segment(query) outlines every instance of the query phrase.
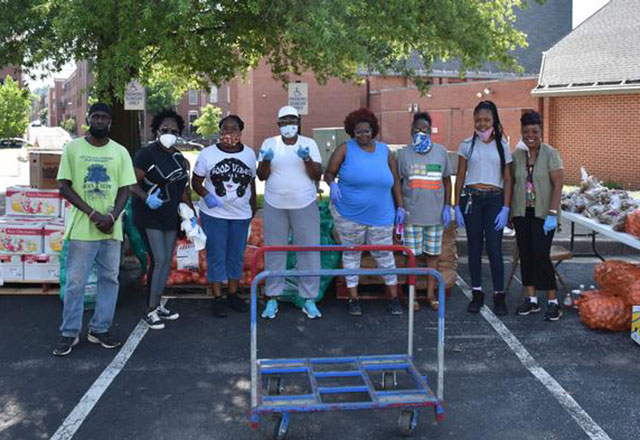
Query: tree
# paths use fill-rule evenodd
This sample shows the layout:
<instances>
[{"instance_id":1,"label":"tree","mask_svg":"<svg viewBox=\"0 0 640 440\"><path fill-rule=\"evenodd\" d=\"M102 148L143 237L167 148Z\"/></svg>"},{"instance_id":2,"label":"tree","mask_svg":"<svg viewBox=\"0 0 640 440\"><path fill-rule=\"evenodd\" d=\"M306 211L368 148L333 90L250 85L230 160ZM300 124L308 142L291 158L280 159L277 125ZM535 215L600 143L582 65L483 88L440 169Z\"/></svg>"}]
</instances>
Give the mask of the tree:
<instances>
[{"instance_id":1,"label":"tree","mask_svg":"<svg viewBox=\"0 0 640 440\"><path fill-rule=\"evenodd\" d=\"M60 122L60 126L65 130L74 135L77 134L77 126L76 121L74 117L70 117Z\"/></svg>"},{"instance_id":2,"label":"tree","mask_svg":"<svg viewBox=\"0 0 640 440\"><path fill-rule=\"evenodd\" d=\"M42 125L48 125L48 109L49 108L45 107L40 110L39 119Z\"/></svg>"},{"instance_id":3,"label":"tree","mask_svg":"<svg viewBox=\"0 0 640 440\"><path fill-rule=\"evenodd\" d=\"M22 137L26 131L29 121L29 113L32 103L32 95L28 89L20 89L17 82L13 80L9 75L4 80L4 84L0 84L0 138Z\"/></svg>"},{"instance_id":4,"label":"tree","mask_svg":"<svg viewBox=\"0 0 640 440\"><path fill-rule=\"evenodd\" d=\"M516 70L517 62L509 55L509 51L525 44L524 35L512 26L515 20L514 7L525 7L528 0L304 0L295 1L279 0L90 0L14 0L2 3L3 12L0 16L0 64L16 64L28 69L38 66L57 70L71 58L93 60L96 96L112 101L114 108L113 137L130 148L138 144L137 114L123 111L122 98L125 85L135 77L148 85L154 69L160 69L173 78L196 82L203 87L229 80L266 58L275 75L285 81L289 72L313 71L320 82L332 77L348 80L356 80L360 67L383 73L392 69L410 77L424 90L427 86L412 69L411 59L417 53L427 70L435 59L458 58L465 68L474 68L486 61L495 61Z\"/></svg>"},{"instance_id":5,"label":"tree","mask_svg":"<svg viewBox=\"0 0 640 440\"><path fill-rule=\"evenodd\" d=\"M206 138L212 138L219 130L218 124L223 110L211 104L208 104L201 108L201 116L193 122L193 125L197 127L196 133Z\"/></svg>"}]
</instances>

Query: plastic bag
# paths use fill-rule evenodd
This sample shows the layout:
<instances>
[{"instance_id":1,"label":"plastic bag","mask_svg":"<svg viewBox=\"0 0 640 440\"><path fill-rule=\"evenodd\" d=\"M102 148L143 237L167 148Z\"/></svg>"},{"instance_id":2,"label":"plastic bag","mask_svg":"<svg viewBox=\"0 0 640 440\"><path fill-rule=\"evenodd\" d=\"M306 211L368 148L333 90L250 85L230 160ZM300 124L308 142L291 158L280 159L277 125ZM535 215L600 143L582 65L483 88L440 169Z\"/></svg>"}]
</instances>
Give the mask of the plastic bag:
<instances>
[{"instance_id":1,"label":"plastic bag","mask_svg":"<svg viewBox=\"0 0 640 440\"><path fill-rule=\"evenodd\" d=\"M133 222L132 208L131 203L131 198L129 198L126 205L123 218L123 232L128 238L129 243L134 254L139 261L143 272L146 272L147 268L147 250L144 241L140 232Z\"/></svg>"},{"instance_id":2,"label":"plastic bag","mask_svg":"<svg viewBox=\"0 0 640 440\"><path fill-rule=\"evenodd\" d=\"M626 232L635 236L640 237L640 209L637 209L627 216L625 224L625 232Z\"/></svg>"},{"instance_id":3,"label":"plastic bag","mask_svg":"<svg viewBox=\"0 0 640 440\"><path fill-rule=\"evenodd\" d=\"M200 265L198 256L199 252L196 248L194 243L187 241L182 241L177 244L175 249L176 261L176 265L178 270L186 270L199 271Z\"/></svg>"},{"instance_id":4,"label":"plastic bag","mask_svg":"<svg viewBox=\"0 0 640 440\"><path fill-rule=\"evenodd\" d=\"M599 291L592 291L590 292L585 292L578 301L580 320L591 329L598 329L614 331L628 331L631 326L631 308L624 299L610 295L612 293L603 294Z\"/></svg>"},{"instance_id":5,"label":"plastic bag","mask_svg":"<svg viewBox=\"0 0 640 440\"><path fill-rule=\"evenodd\" d=\"M182 220L181 224L181 228L185 233L186 237L195 245L195 250L199 251L204 249L206 244L206 235L199 224L193 225L191 221L196 215L194 211L185 203L180 203L178 209L179 214Z\"/></svg>"}]
</instances>

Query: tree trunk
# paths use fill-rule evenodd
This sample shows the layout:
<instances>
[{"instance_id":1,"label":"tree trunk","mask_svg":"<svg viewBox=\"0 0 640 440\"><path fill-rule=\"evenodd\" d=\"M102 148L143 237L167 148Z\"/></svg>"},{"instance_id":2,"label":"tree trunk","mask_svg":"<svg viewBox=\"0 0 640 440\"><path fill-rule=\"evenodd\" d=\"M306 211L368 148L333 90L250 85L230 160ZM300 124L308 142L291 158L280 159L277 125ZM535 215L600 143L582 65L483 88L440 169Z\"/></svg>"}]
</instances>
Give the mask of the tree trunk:
<instances>
[{"instance_id":1,"label":"tree trunk","mask_svg":"<svg viewBox=\"0 0 640 440\"><path fill-rule=\"evenodd\" d=\"M124 146L133 157L135 152L141 147L140 142L139 111L124 110L124 103L115 97L111 100L112 104L112 123L110 133L110 138Z\"/></svg>"}]
</instances>

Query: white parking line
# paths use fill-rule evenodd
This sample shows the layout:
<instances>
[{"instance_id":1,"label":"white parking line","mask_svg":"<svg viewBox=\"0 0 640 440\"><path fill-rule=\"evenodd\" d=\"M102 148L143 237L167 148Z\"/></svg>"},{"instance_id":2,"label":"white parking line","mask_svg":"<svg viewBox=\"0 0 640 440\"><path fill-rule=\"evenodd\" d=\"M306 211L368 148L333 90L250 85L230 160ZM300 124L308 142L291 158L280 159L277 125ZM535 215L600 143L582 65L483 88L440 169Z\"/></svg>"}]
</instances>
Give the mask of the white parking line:
<instances>
[{"instance_id":1,"label":"white parking line","mask_svg":"<svg viewBox=\"0 0 640 440\"><path fill-rule=\"evenodd\" d=\"M75 434L101 397L116 377L122 370L133 353L149 329L147 325L141 320L129 336L127 340L120 350L111 362L100 375L84 395L76 406L63 422L53 435L50 440L71 440ZM162 299L162 304L166 304L166 299Z\"/></svg>"},{"instance_id":2,"label":"white parking line","mask_svg":"<svg viewBox=\"0 0 640 440\"><path fill-rule=\"evenodd\" d=\"M515 354L523 365L542 383L592 440L612 440L607 434L581 407L553 377L543 368L538 363L525 348L522 344L516 337L486 305L481 308L481 314L506 343ZM458 275L456 283L470 300L473 294L468 284Z\"/></svg>"}]
</instances>

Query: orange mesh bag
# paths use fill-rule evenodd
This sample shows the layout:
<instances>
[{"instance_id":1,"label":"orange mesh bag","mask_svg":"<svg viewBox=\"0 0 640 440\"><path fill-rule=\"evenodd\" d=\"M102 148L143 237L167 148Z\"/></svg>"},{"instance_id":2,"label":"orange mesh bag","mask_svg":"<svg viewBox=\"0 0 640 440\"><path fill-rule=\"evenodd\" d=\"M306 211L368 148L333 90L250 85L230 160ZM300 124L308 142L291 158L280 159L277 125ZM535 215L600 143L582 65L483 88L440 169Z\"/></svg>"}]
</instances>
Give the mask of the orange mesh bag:
<instances>
[{"instance_id":1,"label":"orange mesh bag","mask_svg":"<svg viewBox=\"0 0 640 440\"><path fill-rule=\"evenodd\" d=\"M596 329L614 331L628 331L631 326L631 308L624 299L612 296L610 292L604 294L597 291L589 291L584 293L578 301L580 320L591 329Z\"/></svg>"},{"instance_id":2,"label":"orange mesh bag","mask_svg":"<svg viewBox=\"0 0 640 440\"><path fill-rule=\"evenodd\" d=\"M625 232L640 237L640 209L637 209L626 217L625 226Z\"/></svg>"},{"instance_id":3,"label":"orange mesh bag","mask_svg":"<svg viewBox=\"0 0 640 440\"><path fill-rule=\"evenodd\" d=\"M626 298L626 302L631 305L640 305L640 281L636 281L628 288Z\"/></svg>"},{"instance_id":4,"label":"orange mesh bag","mask_svg":"<svg viewBox=\"0 0 640 440\"><path fill-rule=\"evenodd\" d=\"M610 260L597 264L594 269L594 278L598 284L604 288L607 292L616 296L625 297L630 286L640 280L640 268L633 264L618 260Z\"/></svg>"}]
</instances>

